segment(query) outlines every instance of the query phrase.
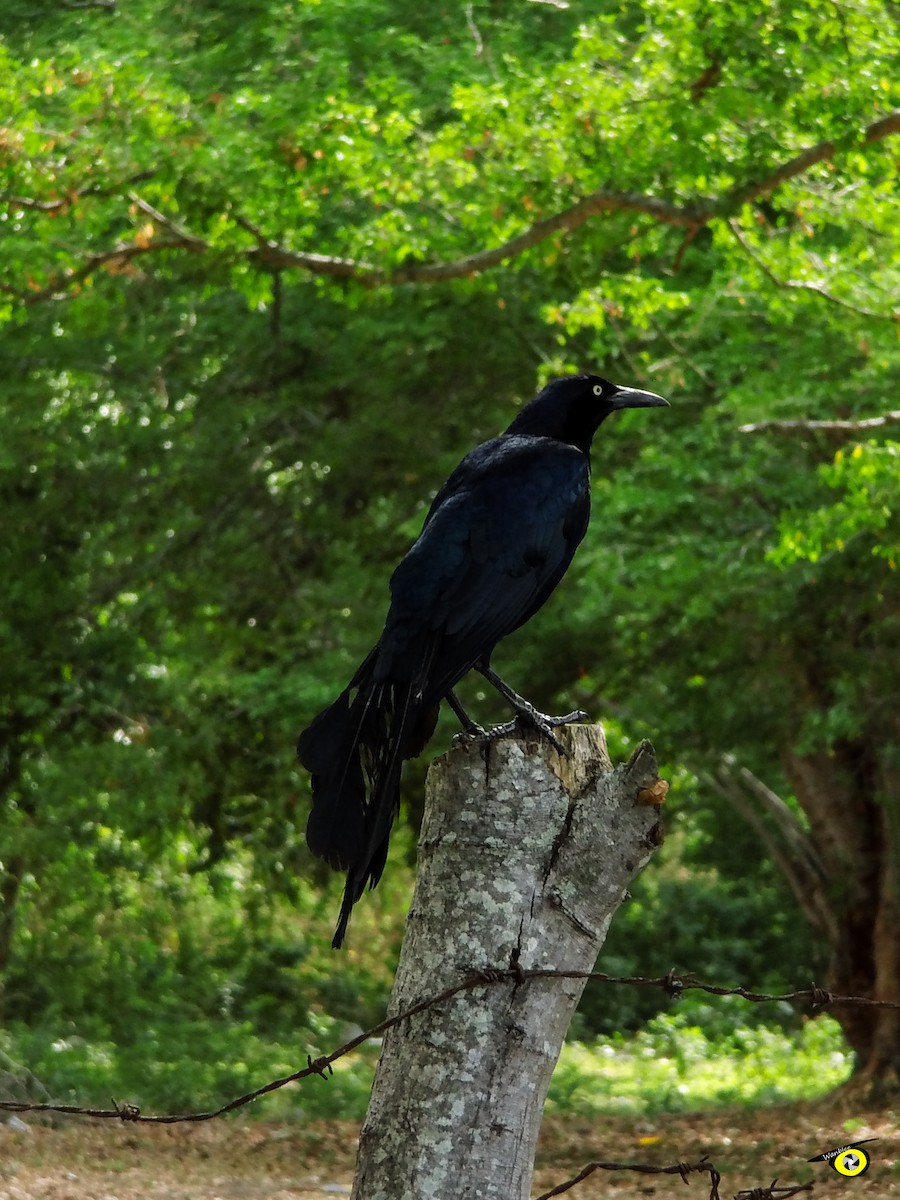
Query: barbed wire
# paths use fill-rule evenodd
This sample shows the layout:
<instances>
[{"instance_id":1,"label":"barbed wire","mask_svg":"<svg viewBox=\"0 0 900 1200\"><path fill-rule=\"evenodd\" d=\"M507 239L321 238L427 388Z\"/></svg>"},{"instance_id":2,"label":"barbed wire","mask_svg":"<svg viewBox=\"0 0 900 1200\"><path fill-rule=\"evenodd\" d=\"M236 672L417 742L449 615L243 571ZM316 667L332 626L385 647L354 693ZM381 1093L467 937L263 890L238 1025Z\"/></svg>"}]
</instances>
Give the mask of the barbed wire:
<instances>
[{"instance_id":1,"label":"barbed wire","mask_svg":"<svg viewBox=\"0 0 900 1200\"><path fill-rule=\"evenodd\" d=\"M710 1178L710 1189L709 1200L721 1200L719 1187L722 1177L716 1166L705 1155L696 1163L692 1164L684 1162L662 1167L646 1164L607 1162L590 1162L577 1175L541 1194L534 1200L549 1200L570 1190L598 1170L615 1171L629 1171L643 1174L662 1175L679 1175L687 1185L689 1173L708 1173ZM777 1178L769 1186L738 1191L733 1200L787 1200L801 1192L813 1190L813 1182L779 1187Z\"/></svg>"},{"instance_id":2,"label":"barbed wire","mask_svg":"<svg viewBox=\"0 0 900 1200\"><path fill-rule=\"evenodd\" d=\"M769 1187L743 1190L735 1194L734 1200L785 1200L801 1192L813 1190L814 1185L811 1181L802 1185L785 1185L778 1187L776 1178Z\"/></svg>"},{"instance_id":3,"label":"barbed wire","mask_svg":"<svg viewBox=\"0 0 900 1200\"><path fill-rule=\"evenodd\" d=\"M15 1113L51 1113L135 1123L168 1125L209 1121L237 1110L268 1094L313 1075L325 1078L334 1073L332 1064L370 1039L379 1037L397 1025L464 992L507 982L519 986L531 980L544 979L586 980L617 985L657 987L673 999L692 989L719 996L737 996L749 1002L809 1003L814 1010L834 1006L851 1006L900 1009L900 1003L832 993L812 983L809 988L774 994L738 987L727 987L698 980L689 974L682 975L672 970L660 978L612 976L602 972L569 971L562 969L526 969L514 964L510 967L477 969L461 981L410 1006L350 1039L329 1054L313 1058L308 1054L306 1066L288 1075L276 1078L211 1110L174 1114L145 1114L134 1104L112 1100L113 1108L97 1108L72 1104L34 1103L23 1101L0 1101L0 1110Z\"/></svg>"},{"instance_id":4,"label":"barbed wire","mask_svg":"<svg viewBox=\"0 0 900 1200\"><path fill-rule=\"evenodd\" d=\"M562 969L523 969L517 963L509 967L477 969L457 983L406 1008L353 1037L326 1056L307 1056L307 1065L289 1075L277 1078L212 1110L173 1114L143 1114L137 1105L113 1100L111 1109L65 1104L0 1101L0 1110L15 1113L60 1114L133 1123L168 1125L209 1121L246 1106L261 1097L315 1074L325 1079L333 1073L332 1064L371 1039L379 1037L398 1024L465 992L508 982L518 987L529 981L543 979L591 980L607 984L661 988L673 1000L691 989L718 996L735 996L752 1003L778 1002L798 1005L807 1002L814 1010L834 1006L850 1006L900 1009L898 1002L835 994L812 983L808 988L777 994L704 982L691 975L670 970L664 977L612 976L602 972L569 971ZM536 1200L548 1200L568 1192L597 1171L628 1171L649 1175L679 1175L686 1184L690 1174L708 1174L710 1183L709 1200L721 1200L719 1186L722 1176L706 1154L696 1163L681 1162L665 1166L641 1163L589 1162L577 1175L541 1194ZM778 1186L777 1178L769 1186L736 1192L733 1200L788 1200L799 1193L813 1190L813 1183Z\"/></svg>"},{"instance_id":5,"label":"barbed wire","mask_svg":"<svg viewBox=\"0 0 900 1200\"><path fill-rule=\"evenodd\" d=\"M643 1174L664 1175L680 1175L684 1183L688 1182L688 1175L692 1173L708 1173L710 1177L710 1200L720 1200L718 1186L721 1180L721 1174L705 1154L697 1163L691 1164L684 1162L663 1167L644 1164L609 1162L590 1162L577 1175L541 1194L535 1200L549 1200L570 1190L598 1170L613 1171L629 1171ZM758 1200L754 1195L753 1200Z\"/></svg>"}]
</instances>

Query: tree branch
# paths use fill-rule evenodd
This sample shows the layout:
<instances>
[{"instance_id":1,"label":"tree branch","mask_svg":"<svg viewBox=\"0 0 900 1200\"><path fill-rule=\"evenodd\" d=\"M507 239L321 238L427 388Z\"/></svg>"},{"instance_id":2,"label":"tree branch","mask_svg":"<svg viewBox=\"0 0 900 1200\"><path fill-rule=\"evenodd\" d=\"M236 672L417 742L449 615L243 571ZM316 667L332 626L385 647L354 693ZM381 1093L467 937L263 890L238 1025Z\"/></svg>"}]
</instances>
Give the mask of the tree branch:
<instances>
[{"instance_id":1,"label":"tree branch","mask_svg":"<svg viewBox=\"0 0 900 1200\"><path fill-rule=\"evenodd\" d=\"M751 200L761 195L769 194L787 181L807 171L810 167L834 158L844 143L837 143L832 140L824 140L806 149L764 177L741 186L728 193L729 200L723 204L721 214L736 211ZM885 116L863 128L860 140L863 145L869 145L900 131L900 110L893 110Z\"/></svg>"},{"instance_id":2,"label":"tree branch","mask_svg":"<svg viewBox=\"0 0 900 1200\"><path fill-rule=\"evenodd\" d=\"M120 195L124 189L134 184L148 180L156 174L155 167L141 170L121 181L110 185L86 187L80 190L68 190L64 196L46 200L0 193L0 204L15 208L21 208L44 212L54 212L70 206L78 200L87 197L108 197Z\"/></svg>"},{"instance_id":3,"label":"tree branch","mask_svg":"<svg viewBox=\"0 0 900 1200\"><path fill-rule=\"evenodd\" d=\"M133 191L129 191L128 196L139 209L173 234L183 242L191 245L196 249L205 251L210 248L208 243L192 234L181 225L173 219L165 215Z\"/></svg>"},{"instance_id":4,"label":"tree branch","mask_svg":"<svg viewBox=\"0 0 900 1200\"><path fill-rule=\"evenodd\" d=\"M289 251L255 231L255 236L265 241L265 251L259 253L274 265L282 267L297 267L317 273L355 279L367 286L441 282L486 270L517 256L555 234L572 232L596 215L627 210L642 213L660 222L694 231L718 217L727 217L757 195L769 192L818 163L834 157L840 148L834 141L819 142L775 169L768 175L725 193L717 198L703 197L690 204L679 204L650 195L598 189L561 212L537 222L521 234L495 247L450 261L405 267L386 272L362 261ZM900 131L900 110L896 110L863 128L860 140L867 145Z\"/></svg>"},{"instance_id":5,"label":"tree branch","mask_svg":"<svg viewBox=\"0 0 900 1200\"><path fill-rule=\"evenodd\" d=\"M473 12L473 3L469 2L465 8L465 16L467 27L472 37L475 44L475 56L479 57L483 54L484 48L483 41L479 30L475 22Z\"/></svg>"},{"instance_id":6,"label":"tree branch","mask_svg":"<svg viewBox=\"0 0 900 1200\"><path fill-rule=\"evenodd\" d=\"M787 420L771 419L739 426L739 432L752 433L769 430L781 432L812 431L841 432L854 433L900 423L900 410L894 410L877 417L858 419L839 419L827 420L803 419Z\"/></svg>"},{"instance_id":7,"label":"tree branch","mask_svg":"<svg viewBox=\"0 0 900 1200\"><path fill-rule=\"evenodd\" d=\"M199 239L176 238L151 240L146 243L119 243L108 251L91 256L77 268L63 273L41 288L31 291L22 291L0 284L0 291L14 295L26 305L30 306L62 295L81 283L96 271L106 267L123 266L135 258L161 251L182 250L204 251L209 249L208 244Z\"/></svg>"},{"instance_id":8,"label":"tree branch","mask_svg":"<svg viewBox=\"0 0 900 1200\"><path fill-rule=\"evenodd\" d=\"M233 212L231 217L256 240L255 248L238 251L237 255L275 269L301 269L317 275L353 280L366 287L445 282L487 270L516 257L554 235L572 232L599 214L628 211L643 214L659 222L695 232L715 219L727 219L753 198L769 193L814 165L833 158L844 144L852 144L853 138L845 142L821 141L760 177L715 197L704 196L685 204L642 193L599 188L562 211L535 223L522 233L494 247L442 262L414 264L386 270L366 260L293 250L268 237L249 220ZM99 266L127 255L182 248L198 252L213 252L209 243L180 229L177 241L155 240L138 250L119 246L92 256L81 266L63 273L38 293L18 293L8 286L2 290L18 294L30 304L58 294L73 283L82 280ZM855 142L868 145L900 132L900 110L896 110L862 128ZM819 285L802 283L783 284L768 273L779 286L803 287L864 315L888 319L896 317L861 309L826 293ZM9 197L28 207L47 208L50 203ZM154 218L170 229L179 230L170 219L153 209Z\"/></svg>"},{"instance_id":9,"label":"tree branch","mask_svg":"<svg viewBox=\"0 0 900 1200\"><path fill-rule=\"evenodd\" d=\"M824 870L812 843L783 801L768 789L748 771L740 769L740 780L733 774L734 761L725 755L714 775L704 774L704 781L732 805L735 810L752 828L783 876L806 919L834 945L838 936L836 920L828 899ZM774 830L760 815L748 795L748 790L775 819L778 829Z\"/></svg>"}]
</instances>

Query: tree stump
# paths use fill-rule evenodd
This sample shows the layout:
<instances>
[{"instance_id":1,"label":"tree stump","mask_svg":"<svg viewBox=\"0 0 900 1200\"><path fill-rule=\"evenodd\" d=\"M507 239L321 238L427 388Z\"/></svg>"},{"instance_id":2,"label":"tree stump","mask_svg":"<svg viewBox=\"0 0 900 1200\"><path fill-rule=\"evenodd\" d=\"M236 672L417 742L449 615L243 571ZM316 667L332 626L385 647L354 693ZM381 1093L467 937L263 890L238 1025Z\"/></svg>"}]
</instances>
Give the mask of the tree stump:
<instances>
[{"instance_id":1,"label":"tree stump","mask_svg":"<svg viewBox=\"0 0 900 1200\"><path fill-rule=\"evenodd\" d=\"M570 752L563 758L540 738L469 739L436 761L429 771L415 891L391 1001L394 1014L464 979L479 967L592 971L612 916L625 897L625 888L661 841L658 807L665 792L650 743L642 742L627 764L612 768L600 726L568 726L557 732ZM547 979L506 980L473 988L400 1023L387 1033L361 1137L354 1200L525 1199L529 1195L536 1142L549 1081L585 980Z\"/></svg>"}]
</instances>

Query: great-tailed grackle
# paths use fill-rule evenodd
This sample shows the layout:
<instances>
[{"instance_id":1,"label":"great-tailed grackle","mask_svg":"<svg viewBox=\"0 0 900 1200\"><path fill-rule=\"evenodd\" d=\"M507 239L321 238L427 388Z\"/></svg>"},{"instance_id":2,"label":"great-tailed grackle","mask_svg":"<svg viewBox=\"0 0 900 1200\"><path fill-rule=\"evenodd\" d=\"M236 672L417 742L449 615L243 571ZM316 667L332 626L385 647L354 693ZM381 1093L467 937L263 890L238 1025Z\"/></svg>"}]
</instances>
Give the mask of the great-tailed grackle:
<instances>
[{"instance_id":1,"label":"great-tailed grackle","mask_svg":"<svg viewBox=\"0 0 900 1200\"><path fill-rule=\"evenodd\" d=\"M545 602L566 571L589 523L590 448L594 433L605 418L618 409L665 406L668 402L653 393L617 386L595 375L556 378L522 409L505 432L468 453L434 498L419 537L390 578L391 602L382 635L337 700L316 717L298 739L298 758L312 776L313 805L306 832L310 849L334 868L349 872L333 946L341 946L353 905L383 874L392 822L398 806L402 760L418 755L433 732L441 701L446 698L468 730L479 733L451 690L472 667L480 671L515 708L517 719L537 727L559 747L551 728L585 716L545 717L515 693L489 666L495 643L525 623Z\"/></svg>"}]
</instances>

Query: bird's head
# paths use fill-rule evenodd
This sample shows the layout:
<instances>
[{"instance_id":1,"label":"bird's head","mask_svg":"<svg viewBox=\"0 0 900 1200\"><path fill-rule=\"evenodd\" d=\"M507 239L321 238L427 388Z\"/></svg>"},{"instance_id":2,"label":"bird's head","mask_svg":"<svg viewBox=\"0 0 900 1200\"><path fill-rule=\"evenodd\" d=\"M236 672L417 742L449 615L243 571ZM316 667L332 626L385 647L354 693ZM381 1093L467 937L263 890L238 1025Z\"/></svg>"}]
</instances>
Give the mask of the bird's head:
<instances>
[{"instance_id":1,"label":"bird's head","mask_svg":"<svg viewBox=\"0 0 900 1200\"><path fill-rule=\"evenodd\" d=\"M588 454L594 433L605 418L617 410L629 408L668 407L668 401L654 393L618 385L598 376L586 374L554 379L531 401L521 410L505 432L511 434L548 437L574 445Z\"/></svg>"}]
</instances>

